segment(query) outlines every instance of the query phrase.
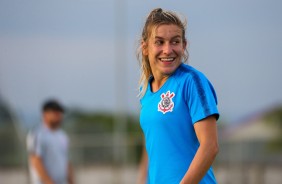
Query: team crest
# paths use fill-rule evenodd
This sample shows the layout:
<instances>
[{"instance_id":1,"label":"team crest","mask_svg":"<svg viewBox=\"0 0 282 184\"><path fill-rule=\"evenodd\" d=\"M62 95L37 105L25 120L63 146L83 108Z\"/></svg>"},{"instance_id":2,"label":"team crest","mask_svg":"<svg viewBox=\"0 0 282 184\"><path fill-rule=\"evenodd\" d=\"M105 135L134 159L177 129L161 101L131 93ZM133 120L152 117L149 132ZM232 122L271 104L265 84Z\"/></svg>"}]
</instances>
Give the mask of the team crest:
<instances>
[{"instance_id":1,"label":"team crest","mask_svg":"<svg viewBox=\"0 0 282 184\"><path fill-rule=\"evenodd\" d=\"M158 104L158 111L162 112L164 114L167 112L171 112L173 111L174 103L172 100L172 99L175 95L172 91L172 93L169 91L165 92L167 93L162 93L161 96L161 100Z\"/></svg>"}]
</instances>

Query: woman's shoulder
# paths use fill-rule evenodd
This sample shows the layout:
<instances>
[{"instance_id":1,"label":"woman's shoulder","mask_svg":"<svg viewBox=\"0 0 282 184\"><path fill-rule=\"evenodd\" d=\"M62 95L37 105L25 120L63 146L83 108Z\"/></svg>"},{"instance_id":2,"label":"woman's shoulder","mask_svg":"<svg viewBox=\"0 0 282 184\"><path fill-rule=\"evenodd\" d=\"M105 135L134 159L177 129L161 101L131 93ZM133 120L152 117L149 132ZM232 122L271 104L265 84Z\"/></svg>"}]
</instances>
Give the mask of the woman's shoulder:
<instances>
[{"instance_id":1,"label":"woman's shoulder","mask_svg":"<svg viewBox=\"0 0 282 184\"><path fill-rule=\"evenodd\" d=\"M175 79L179 82L191 81L196 80L200 80L204 79L205 80L207 79L205 75L200 71L193 67L187 64L182 63L177 70L174 75Z\"/></svg>"}]
</instances>

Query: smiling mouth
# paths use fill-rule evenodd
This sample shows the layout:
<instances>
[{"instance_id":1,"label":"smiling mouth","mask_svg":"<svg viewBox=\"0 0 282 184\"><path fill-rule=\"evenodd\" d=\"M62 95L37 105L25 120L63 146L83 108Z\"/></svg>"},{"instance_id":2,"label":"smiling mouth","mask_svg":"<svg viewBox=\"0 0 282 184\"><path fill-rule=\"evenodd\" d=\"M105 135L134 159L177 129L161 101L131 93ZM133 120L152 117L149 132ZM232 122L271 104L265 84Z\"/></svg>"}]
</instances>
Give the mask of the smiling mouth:
<instances>
[{"instance_id":1,"label":"smiling mouth","mask_svg":"<svg viewBox=\"0 0 282 184\"><path fill-rule=\"evenodd\" d=\"M175 57L166 57L164 58L160 58L158 59L162 62L173 62L175 59Z\"/></svg>"}]
</instances>

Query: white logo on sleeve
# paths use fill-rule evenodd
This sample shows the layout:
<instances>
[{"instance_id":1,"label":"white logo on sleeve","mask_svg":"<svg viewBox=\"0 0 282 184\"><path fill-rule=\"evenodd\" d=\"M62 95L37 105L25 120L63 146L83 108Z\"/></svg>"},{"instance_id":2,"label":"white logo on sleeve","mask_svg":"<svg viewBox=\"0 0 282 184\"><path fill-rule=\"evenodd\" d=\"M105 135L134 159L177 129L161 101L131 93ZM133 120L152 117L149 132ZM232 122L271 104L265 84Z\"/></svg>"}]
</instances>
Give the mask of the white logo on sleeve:
<instances>
[{"instance_id":1,"label":"white logo on sleeve","mask_svg":"<svg viewBox=\"0 0 282 184\"><path fill-rule=\"evenodd\" d=\"M172 91L172 93L169 91L165 92L167 93L162 93L160 97L161 97L161 101L158 104L158 111L162 112L164 114L167 112L171 112L173 111L174 103L172 100L172 99L175 95Z\"/></svg>"}]
</instances>

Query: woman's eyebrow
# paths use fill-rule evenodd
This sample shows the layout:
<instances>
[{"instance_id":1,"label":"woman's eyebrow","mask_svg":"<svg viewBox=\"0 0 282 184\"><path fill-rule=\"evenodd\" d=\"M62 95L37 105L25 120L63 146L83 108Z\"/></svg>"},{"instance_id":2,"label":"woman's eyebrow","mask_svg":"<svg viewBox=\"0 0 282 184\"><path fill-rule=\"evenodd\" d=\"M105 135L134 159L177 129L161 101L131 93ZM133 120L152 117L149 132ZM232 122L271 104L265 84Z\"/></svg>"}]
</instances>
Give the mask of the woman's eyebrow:
<instances>
[{"instance_id":1,"label":"woman's eyebrow","mask_svg":"<svg viewBox=\"0 0 282 184\"><path fill-rule=\"evenodd\" d=\"M164 39L164 38L159 36L155 36L155 39Z\"/></svg>"},{"instance_id":2,"label":"woman's eyebrow","mask_svg":"<svg viewBox=\"0 0 282 184\"><path fill-rule=\"evenodd\" d=\"M181 38L181 36L179 35L172 37L172 39Z\"/></svg>"},{"instance_id":3,"label":"woman's eyebrow","mask_svg":"<svg viewBox=\"0 0 282 184\"><path fill-rule=\"evenodd\" d=\"M171 38L172 39L181 38L181 36L179 35L177 35ZM155 39L166 39L164 38L159 36L155 36Z\"/></svg>"}]
</instances>

